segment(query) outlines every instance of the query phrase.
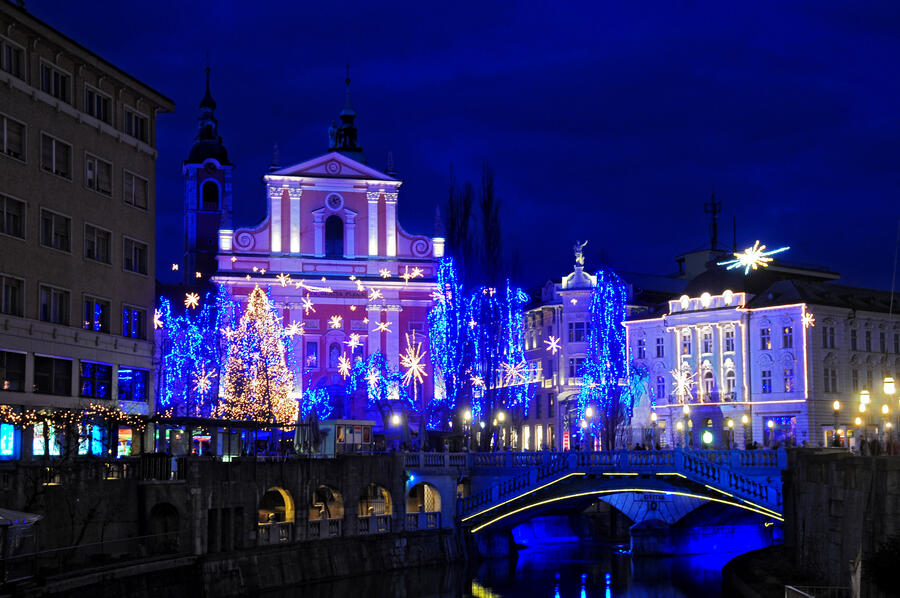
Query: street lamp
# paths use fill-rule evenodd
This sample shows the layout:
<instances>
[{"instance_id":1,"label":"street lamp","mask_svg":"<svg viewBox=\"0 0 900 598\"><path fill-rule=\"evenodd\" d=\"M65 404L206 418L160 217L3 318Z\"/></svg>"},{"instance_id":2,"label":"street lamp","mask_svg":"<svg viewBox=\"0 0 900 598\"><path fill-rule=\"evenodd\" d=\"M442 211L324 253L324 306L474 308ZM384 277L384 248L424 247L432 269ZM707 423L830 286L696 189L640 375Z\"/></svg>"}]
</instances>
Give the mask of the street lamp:
<instances>
[{"instance_id":1,"label":"street lamp","mask_svg":"<svg viewBox=\"0 0 900 598\"><path fill-rule=\"evenodd\" d=\"M834 428L832 442L832 446L840 446L838 434L838 423L840 407L840 402L836 399L833 404L834 420Z\"/></svg>"},{"instance_id":2,"label":"street lamp","mask_svg":"<svg viewBox=\"0 0 900 598\"><path fill-rule=\"evenodd\" d=\"M730 417L727 421L728 433L729 437L728 438L728 448L729 450L733 448L734 438L733 440L734 425L734 421Z\"/></svg>"},{"instance_id":3,"label":"street lamp","mask_svg":"<svg viewBox=\"0 0 900 598\"><path fill-rule=\"evenodd\" d=\"M690 406L686 403L682 405L682 410L684 421L684 429L685 433L684 444L684 448L688 448L690 431L688 423L690 414Z\"/></svg>"},{"instance_id":4,"label":"street lamp","mask_svg":"<svg viewBox=\"0 0 900 598\"><path fill-rule=\"evenodd\" d=\"M769 419L766 424L769 430L769 440L767 446L771 449L774 444L774 431L775 423L774 419Z\"/></svg>"},{"instance_id":5,"label":"street lamp","mask_svg":"<svg viewBox=\"0 0 900 598\"><path fill-rule=\"evenodd\" d=\"M470 410L466 409L463 415L463 419L465 439L466 450L469 451L470 449L470 444L469 440L470 436L470 423L472 415Z\"/></svg>"},{"instance_id":6,"label":"street lamp","mask_svg":"<svg viewBox=\"0 0 900 598\"><path fill-rule=\"evenodd\" d=\"M656 431L658 416L656 412L652 411L650 416L652 428L651 429L651 449L654 449L656 446Z\"/></svg>"},{"instance_id":7,"label":"street lamp","mask_svg":"<svg viewBox=\"0 0 900 598\"><path fill-rule=\"evenodd\" d=\"M499 411L497 415L497 420L500 425L500 433L502 437L502 441L501 444L505 450L509 450L509 436L510 436L507 432L505 425L506 415L504 411Z\"/></svg>"},{"instance_id":8,"label":"street lamp","mask_svg":"<svg viewBox=\"0 0 900 598\"><path fill-rule=\"evenodd\" d=\"M747 448L748 440L748 428L750 421L749 417L746 413L742 415L741 420L743 426L744 438L745 449Z\"/></svg>"}]
</instances>

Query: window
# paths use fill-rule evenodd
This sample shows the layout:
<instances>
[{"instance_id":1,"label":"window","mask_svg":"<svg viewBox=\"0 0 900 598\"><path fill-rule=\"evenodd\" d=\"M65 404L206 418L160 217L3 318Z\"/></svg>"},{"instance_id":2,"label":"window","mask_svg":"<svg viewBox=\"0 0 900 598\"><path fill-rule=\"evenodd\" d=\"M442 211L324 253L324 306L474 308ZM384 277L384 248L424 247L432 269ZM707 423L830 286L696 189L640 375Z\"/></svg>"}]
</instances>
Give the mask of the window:
<instances>
[{"instance_id":1,"label":"window","mask_svg":"<svg viewBox=\"0 0 900 598\"><path fill-rule=\"evenodd\" d=\"M147 264L148 256L148 246L141 242L125 237L123 247L123 257L124 269L131 272L142 274L147 274L148 270Z\"/></svg>"},{"instance_id":2,"label":"window","mask_svg":"<svg viewBox=\"0 0 900 598\"><path fill-rule=\"evenodd\" d=\"M123 200L128 204L141 209L148 209L148 181L145 179L128 171L124 171L123 178Z\"/></svg>"},{"instance_id":3,"label":"window","mask_svg":"<svg viewBox=\"0 0 900 598\"><path fill-rule=\"evenodd\" d=\"M824 367L824 391L830 393L838 393L837 384L837 369L832 367Z\"/></svg>"},{"instance_id":4,"label":"window","mask_svg":"<svg viewBox=\"0 0 900 598\"><path fill-rule=\"evenodd\" d=\"M835 348L835 330L833 326L825 326L822 328L823 336L823 348Z\"/></svg>"},{"instance_id":5,"label":"window","mask_svg":"<svg viewBox=\"0 0 900 598\"><path fill-rule=\"evenodd\" d=\"M306 350L305 354L306 360L306 366L314 368L318 367L318 341L306 341Z\"/></svg>"},{"instance_id":6,"label":"window","mask_svg":"<svg viewBox=\"0 0 900 598\"><path fill-rule=\"evenodd\" d=\"M58 250L67 252L71 251L71 218L43 209L41 211L41 244Z\"/></svg>"},{"instance_id":7,"label":"window","mask_svg":"<svg viewBox=\"0 0 900 598\"><path fill-rule=\"evenodd\" d=\"M535 406L535 418L539 419L542 418L542 397L539 395L537 395L534 402Z\"/></svg>"},{"instance_id":8,"label":"window","mask_svg":"<svg viewBox=\"0 0 900 598\"><path fill-rule=\"evenodd\" d=\"M858 349L858 332L855 328L850 330L850 348L854 351Z\"/></svg>"},{"instance_id":9,"label":"window","mask_svg":"<svg viewBox=\"0 0 900 598\"><path fill-rule=\"evenodd\" d=\"M865 351L871 352L872 348L872 334L871 330L865 330Z\"/></svg>"},{"instance_id":10,"label":"window","mask_svg":"<svg viewBox=\"0 0 900 598\"><path fill-rule=\"evenodd\" d=\"M762 388L762 394L768 394L772 392L772 379L771 370L761 370Z\"/></svg>"},{"instance_id":11,"label":"window","mask_svg":"<svg viewBox=\"0 0 900 598\"><path fill-rule=\"evenodd\" d=\"M112 195L112 164L90 154L86 154L85 161L85 185L89 188L106 195Z\"/></svg>"},{"instance_id":12,"label":"window","mask_svg":"<svg viewBox=\"0 0 900 598\"><path fill-rule=\"evenodd\" d=\"M879 334L879 344L881 353L886 353L887 351L886 333L882 331Z\"/></svg>"},{"instance_id":13,"label":"window","mask_svg":"<svg viewBox=\"0 0 900 598\"><path fill-rule=\"evenodd\" d=\"M708 399L712 397L715 385L713 373L710 371L706 371L703 376L703 385L704 393Z\"/></svg>"},{"instance_id":14,"label":"window","mask_svg":"<svg viewBox=\"0 0 900 598\"><path fill-rule=\"evenodd\" d=\"M85 85L85 92L84 111L90 115L105 123L110 123L110 109L111 101L109 97L92 87Z\"/></svg>"},{"instance_id":15,"label":"window","mask_svg":"<svg viewBox=\"0 0 900 598\"><path fill-rule=\"evenodd\" d=\"M40 356L35 356L34 365L34 387L36 393L66 396L71 396L72 361Z\"/></svg>"},{"instance_id":16,"label":"window","mask_svg":"<svg viewBox=\"0 0 900 598\"><path fill-rule=\"evenodd\" d=\"M125 366L119 366L117 373L118 399L122 401L130 401L147 402L147 387L148 371L137 369Z\"/></svg>"},{"instance_id":17,"label":"window","mask_svg":"<svg viewBox=\"0 0 900 598\"><path fill-rule=\"evenodd\" d=\"M40 285L40 320L42 321L66 325L69 323L69 292L67 291L45 285Z\"/></svg>"},{"instance_id":18,"label":"window","mask_svg":"<svg viewBox=\"0 0 900 598\"><path fill-rule=\"evenodd\" d=\"M43 456L48 454L47 446L48 440L50 444L49 451L49 456L59 456L61 445L63 441L62 435L57 433L57 431L53 425L49 423L46 427L43 422L34 423L33 430L33 436L32 453L36 456Z\"/></svg>"},{"instance_id":19,"label":"window","mask_svg":"<svg viewBox=\"0 0 900 598\"><path fill-rule=\"evenodd\" d=\"M569 337L568 342L584 342L585 338L586 324L585 322L570 322L568 325L568 333Z\"/></svg>"},{"instance_id":20,"label":"window","mask_svg":"<svg viewBox=\"0 0 900 598\"><path fill-rule=\"evenodd\" d=\"M724 351L729 352L733 352L735 345L735 333L733 329L726 329L724 332Z\"/></svg>"},{"instance_id":21,"label":"window","mask_svg":"<svg viewBox=\"0 0 900 598\"><path fill-rule=\"evenodd\" d=\"M584 358L570 358L569 361L569 378L577 378L581 377L583 366Z\"/></svg>"},{"instance_id":22,"label":"window","mask_svg":"<svg viewBox=\"0 0 900 598\"><path fill-rule=\"evenodd\" d=\"M146 311L141 309L125 306L122 310L122 335L125 337L140 339L146 339Z\"/></svg>"},{"instance_id":23,"label":"window","mask_svg":"<svg viewBox=\"0 0 900 598\"><path fill-rule=\"evenodd\" d=\"M865 388L869 389L873 389L874 388L873 383L873 372L870 368L866 373L866 384Z\"/></svg>"},{"instance_id":24,"label":"window","mask_svg":"<svg viewBox=\"0 0 900 598\"><path fill-rule=\"evenodd\" d=\"M857 391L861 390L860 385L859 371L854 368L851 372L851 384L853 390Z\"/></svg>"},{"instance_id":25,"label":"window","mask_svg":"<svg viewBox=\"0 0 900 598\"><path fill-rule=\"evenodd\" d=\"M681 351L682 355L690 355L692 351L691 333L688 331L682 332L681 343Z\"/></svg>"},{"instance_id":26,"label":"window","mask_svg":"<svg viewBox=\"0 0 900 598\"><path fill-rule=\"evenodd\" d=\"M666 379L664 375L660 375L656 377L656 399L659 399L667 395L666 384Z\"/></svg>"},{"instance_id":27,"label":"window","mask_svg":"<svg viewBox=\"0 0 900 598\"><path fill-rule=\"evenodd\" d=\"M147 142L148 122L147 118L127 108L125 110L125 133L131 136L142 141Z\"/></svg>"},{"instance_id":28,"label":"window","mask_svg":"<svg viewBox=\"0 0 900 598\"><path fill-rule=\"evenodd\" d=\"M713 337L712 332L707 330L702 333L702 353L707 354L713 352Z\"/></svg>"},{"instance_id":29,"label":"window","mask_svg":"<svg viewBox=\"0 0 900 598\"><path fill-rule=\"evenodd\" d=\"M111 263L110 256L111 232L101 229L89 224L85 224L84 245L84 257L93 260L108 264Z\"/></svg>"},{"instance_id":30,"label":"window","mask_svg":"<svg viewBox=\"0 0 900 598\"><path fill-rule=\"evenodd\" d=\"M70 76L66 73L54 67L47 63L41 63L41 89L55 98L70 104Z\"/></svg>"},{"instance_id":31,"label":"window","mask_svg":"<svg viewBox=\"0 0 900 598\"><path fill-rule=\"evenodd\" d=\"M554 393L548 393L548 417L552 418L555 417L555 397Z\"/></svg>"},{"instance_id":32,"label":"window","mask_svg":"<svg viewBox=\"0 0 900 598\"><path fill-rule=\"evenodd\" d=\"M104 333L110 333L110 324L109 317L110 307L109 302L99 299L91 297L85 297L84 304L84 310L83 329Z\"/></svg>"},{"instance_id":33,"label":"window","mask_svg":"<svg viewBox=\"0 0 900 598\"><path fill-rule=\"evenodd\" d=\"M664 358L664 338L660 337L656 339L656 358Z\"/></svg>"},{"instance_id":34,"label":"window","mask_svg":"<svg viewBox=\"0 0 900 598\"><path fill-rule=\"evenodd\" d=\"M344 224L340 217L332 215L325 220L325 256L333 258L344 256Z\"/></svg>"},{"instance_id":35,"label":"window","mask_svg":"<svg viewBox=\"0 0 900 598\"><path fill-rule=\"evenodd\" d=\"M645 339L639 339L637 342L637 359L646 359L646 343Z\"/></svg>"},{"instance_id":36,"label":"window","mask_svg":"<svg viewBox=\"0 0 900 598\"><path fill-rule=\"evenodd\" d=\"M732 369L728 369L725 374L725 387L726 393L730 394L735 392L736 382L735 371Z\"/></svg>"},{"instance_id":37,"label":"window","mask_svg":"<svg viewBox=\"0 0 900 598\"><path fill-rule=\"evenodd\" d=\"M111 383L112 377L112 366L105 364L81 361L80 364L80 396L101 399L112 399L112 387Z\"/></svg>"},{"instance_id":38,"label":"window","mask_svg":"<svg viewBox=\"0 0 900 598\"><path fill-rule=\"evenodd\" d=\"M65 178L71 179L71 146L64 142L46 134L41 134L41 166L44 170Z\"/></svg>"},{"instance_id":39,"label":"window","mask_svg":"<svg viewBox=\"0 0 900 598\"><path fill-rule=\"evenodd\" d=\"M794 392L795 388L795 383L794 370L791 366L791 368L784 368L784 392L789 393Z\"/></svg>"},{"instance_id":40,"label":"window","mask_svg":"<svg viewBox=\"0 0 900 598\"><path fill-rule=\"evenodd\" d=\"M214 181L208 180L202 184L202 210L219 210L219 186Z\"/></svg>"},{"instance_id":41,"label":"window","mask_svg":"<svg viewBox=\"0 0 900 598\"><path fill-rule=\"evenodd\" d=\"M0 313L16 316L23 317L24 296L23 298L25 280L3 275L0 275Z\"/></svg>"},{"instance_id":42,"label":"window","mask_svg":"<svg viewBox=\"0 0 900 598\"><path fill-rule=\"evenodd\" d=\"M792 326L787 326L783 328L782 335L782 344L783 348L793 348L793 343Z\"/></svg>"},{"instance_id":43,"label":"window","mask_svg":"<svg viewBox=\"0 0 900 598\"><path fill-rule=\"evenodd\" d=\"M24 52L23 48L4 39L0 39L0 69L22 80L24 72Z\"/></svg>"},{"instance_id":44,"label":"window","mask_svg":"<svg viewBox=\"0 0 900 598\"><path fill-rule=\"evenodd\" d=\"M26 206L25 202L20 201L9 196L0 194L0 233L21 238L25 238L25 220Z\"/></svg>"},{"instance_id":45,"label":"window","mask_svg":"<svg viewBox=\"0 0 900 598\"><path fill-rule=\"evenodd\" d=\"M0 351L0 391L25 391L25 354L5 351Z\"/></svg>"},{"instance_id":46,"label":"window","mask_svg":"<svg viewBox=\"0 0 900 598\"><path fill-rule=\"evenodd\" d=\"M25 160L25 125L4 115L0 114L0 152L8 156L21 160Z\"/></svg>"},{"instance_id":47,"label":"window","mask_svg":"<svg viewBox=\"0 0 900 598\"><path fill-rule=\"evenodd\" d=\"M769 350L772 348L771 337L771 329L767 327L760 329L760 350Z\"/></svg>"}]
</instances>

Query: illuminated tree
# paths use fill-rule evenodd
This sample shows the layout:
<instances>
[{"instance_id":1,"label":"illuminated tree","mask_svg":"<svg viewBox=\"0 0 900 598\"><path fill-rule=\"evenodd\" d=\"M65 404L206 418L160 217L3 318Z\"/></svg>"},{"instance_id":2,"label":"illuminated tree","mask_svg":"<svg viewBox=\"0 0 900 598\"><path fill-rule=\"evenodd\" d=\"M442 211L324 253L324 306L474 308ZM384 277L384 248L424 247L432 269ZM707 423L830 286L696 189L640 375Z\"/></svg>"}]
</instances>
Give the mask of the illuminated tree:
<instances>
[{"instance_id":1,"label":"illuminated tree","mask_svg":"<svg viewBox=\"0 0 900 598\"><path fill-rule=\"evenodd\" d=\"M435 294L434 306L428 316L430 345L432 349L432 361L436 374L436 387L439 383L443 389L443 399L450 410L455 409L460 397L468 386L469 381L466 370L469 365L467 361L467 335L468 329L467 306L452 258L441 259L438 271L438 289Z\"/></svg>"},{"instance_id":2,"label":"illuminated tree","mask_svg":"<svg viewBox=\"0 0 900 598\"><path fill-rule=\"evenodd\" d=\"M602 269L596 273L596 282L591 292L590 321L587 343L587 352L582 372L582 389L578 398L577 421L585 420L591 431L599 433L603 450L611 450L615 448L618 428L630 417L634 396L625 386L627 375L627 350L623 322L625 318L625 308L627 296L625 285L619 276L609 269ZM593 410L593 417L586 417L588 406Z\"/></svg>"},{"instance_id":3,"label":"illuminated tree","mask_svg":"<svg viewBox=\"0 0 900 598\"><path fill-rule=\"evenodd\" d=\"M237 328L230 332L228 355L225 373L223 401L219 409L219 415L231 419L262 421L279 424L293 423L297 420L298 402L291 396L294 385L293 375L287 362L283 327L265 292L256 285L250 295L248 304Z\"/></svg>"}]
</instances>

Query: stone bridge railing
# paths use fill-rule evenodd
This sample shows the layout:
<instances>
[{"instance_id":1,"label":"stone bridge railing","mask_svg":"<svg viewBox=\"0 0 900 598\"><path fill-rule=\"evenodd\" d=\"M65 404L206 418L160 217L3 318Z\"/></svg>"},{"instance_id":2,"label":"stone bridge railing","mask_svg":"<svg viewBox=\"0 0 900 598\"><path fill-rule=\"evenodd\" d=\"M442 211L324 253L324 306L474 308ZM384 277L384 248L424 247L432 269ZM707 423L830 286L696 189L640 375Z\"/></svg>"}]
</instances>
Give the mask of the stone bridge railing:
<instances>
[{"instance_id":1,"label":"stone bridge railing","mask_svg":"<svg viewBox=\"0 0 900 598\"><path fill-rule=\"evenodd\" d=\"M778 512L782 509L781 472L786 466L785 450L723 451L694 451L677 449L661 451L543 452L453 453L410 453L405 456L407 468L433 473L450 472L472 474L508 475L503 481L457 501L457 514L465 517L483 507L487 507L572 473L601 473L676 474Z\"/></svg>"}]
</instances>

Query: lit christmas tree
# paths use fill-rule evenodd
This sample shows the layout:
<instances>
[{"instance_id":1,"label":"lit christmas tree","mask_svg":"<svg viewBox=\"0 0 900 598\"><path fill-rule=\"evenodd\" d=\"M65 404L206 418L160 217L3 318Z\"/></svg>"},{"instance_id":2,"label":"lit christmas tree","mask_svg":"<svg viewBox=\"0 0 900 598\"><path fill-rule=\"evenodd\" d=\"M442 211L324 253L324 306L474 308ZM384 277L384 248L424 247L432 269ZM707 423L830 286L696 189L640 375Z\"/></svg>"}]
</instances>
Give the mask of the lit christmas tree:
<instances>
[{"instance_id":1,"label":"lit christmas tree","mask_svg":"<svg viewBox=\"0 0 900 598\"><path fill-rule=\"evenodd\" d=\"M283 326L265 293L257 285L250 295L247 307L237 328L230 332L230 341L224 379L224 396L217 415L230 419L261 421L280 424L293 423L297 420L298 402L291 396L294 386L294 379L287 363Z\"/></svg>"}]
</instances>

